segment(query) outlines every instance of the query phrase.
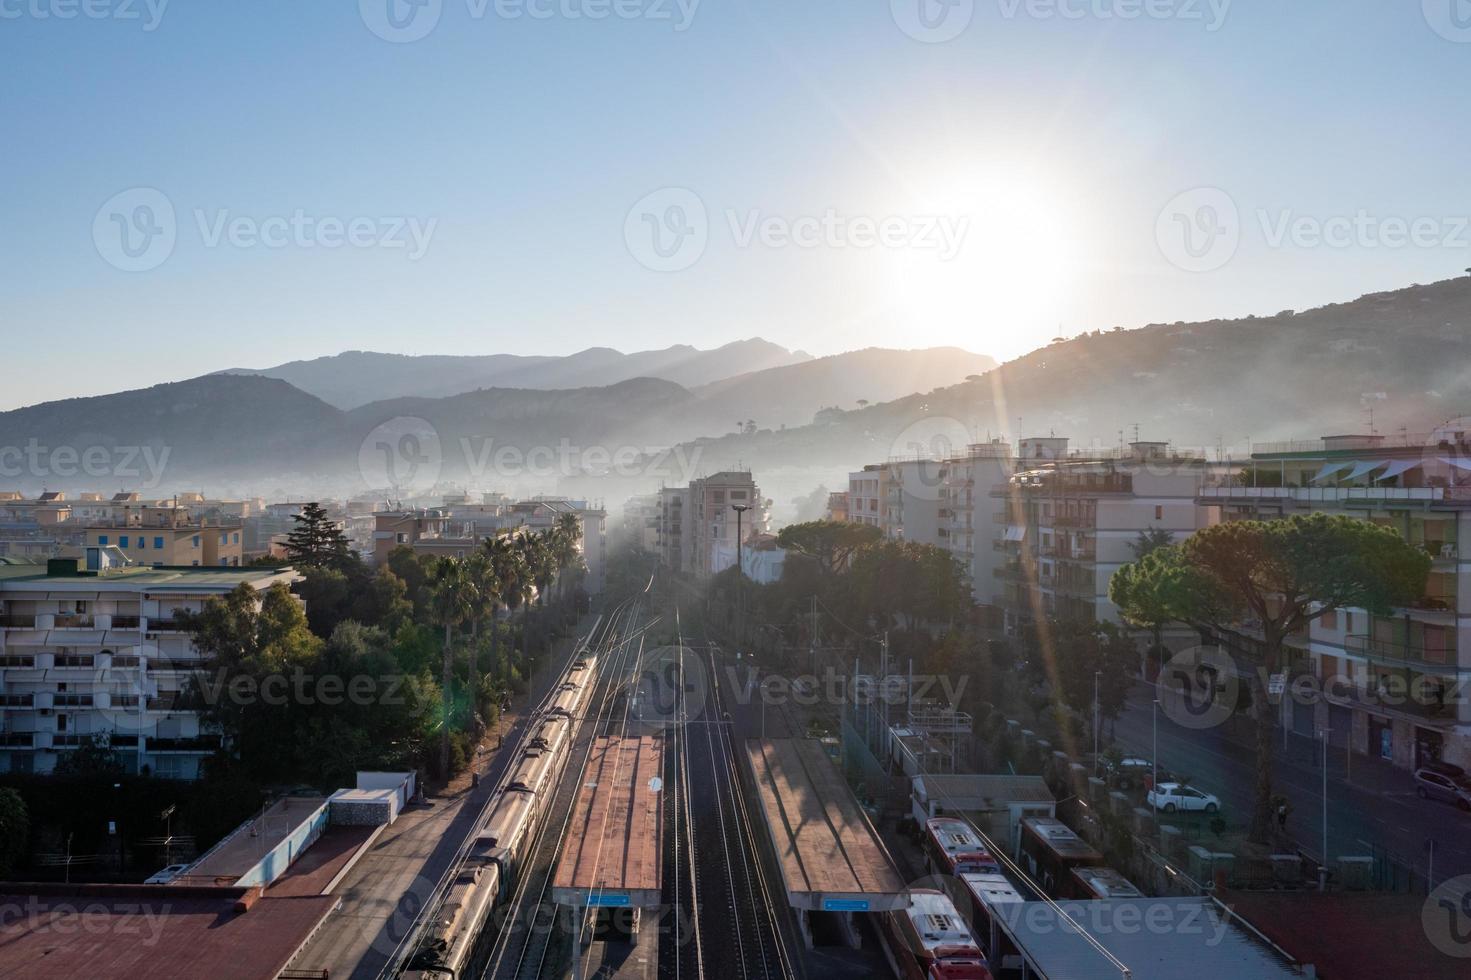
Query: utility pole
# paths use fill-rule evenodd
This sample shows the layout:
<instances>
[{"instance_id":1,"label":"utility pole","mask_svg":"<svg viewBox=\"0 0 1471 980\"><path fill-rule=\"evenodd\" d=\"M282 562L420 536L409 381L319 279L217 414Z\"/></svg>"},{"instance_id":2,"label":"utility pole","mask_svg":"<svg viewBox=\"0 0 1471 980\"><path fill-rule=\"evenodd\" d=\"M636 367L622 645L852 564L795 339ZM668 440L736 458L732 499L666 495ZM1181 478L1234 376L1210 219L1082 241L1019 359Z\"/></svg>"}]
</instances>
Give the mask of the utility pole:
<instances>
[{"instance_id":1,"label":"utility pole","mask_svg":"<svg viewBox=\"0 0 1471 980\"><path fill-rule=\"evenodd\" d=\"M736 567L738 575L737 586L737 598L738 636L742 633L741 629L744 625L743 608L744 586L743 552L743 514L750 509L750 505L732 504L732 509L737 513L737 560Z\"/></svg>"},{"instance_id":2,"label":"utility pole","mask_svg":"<svg viewBox=\"0 0 1471 980\"><path fill-rule=\"evenodd\" d=\"M1093 733L1094 777L1098 775L1098 761L1100 726L1100 705L1099 690L1101 671L1095 671L1095 685L1093 705Z\"/></svg>"},{"instance_id":3,"label":"utility pole","mask_svg":"<svg viewBox=\"0 0 1471 980\"><path fill-rule=\"evenodd\" d=\"M1153 701L1152 726L1152 774L1151 791L1154 795L1155 799L1151 807L1156 834L1158 838L1159 824L1158 812L1159 808L1158 756L1157 720L1160 702L1157 697Z\"/></svg>"},{"instance_id":4,"label":"utility pole","mask_svg":"<svg viewBox=\"0 0 1471 980\"><path fill-rule=\"evenodd\" d=\"M1319 888L1320 892L1326 891L1329 855L1328 850L1328 781L1327 777L1329 736L1331 729L1324 729L1319 733L1322 740L1322 839L1323 854L1319 872Z\"/></svg>"}]
</instances>

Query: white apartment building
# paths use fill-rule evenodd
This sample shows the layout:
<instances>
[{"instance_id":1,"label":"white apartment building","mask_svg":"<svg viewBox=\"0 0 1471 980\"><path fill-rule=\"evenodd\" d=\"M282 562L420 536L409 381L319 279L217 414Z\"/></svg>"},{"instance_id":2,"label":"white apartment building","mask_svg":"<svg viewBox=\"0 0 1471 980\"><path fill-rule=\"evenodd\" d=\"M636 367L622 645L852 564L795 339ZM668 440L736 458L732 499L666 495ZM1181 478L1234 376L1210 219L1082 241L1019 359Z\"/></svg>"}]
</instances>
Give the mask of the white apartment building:
<instances>
[{"instance_id":1,"label":"white apartment building","mask_svg":"<svg viewBox=\"0 0 1471 980\"><path fill-rule=\"evenodd\" d=\"M1213 520L1214 509L1196 501L1199 488L1209 469L1203 457L1172 453L1165 442L1134 442L1124 452L1069 455L1064 438L1022 440L1016 473L1004 487L991 490L992 499L1002 506L995 514L994 540L1003 560L993 574L1005 587L1001 595L1008 631L1027 621L1051 617L1120 622L1117 609L1108 598L1108 584L1115 570L1136 558L1133 547L1144 530L1161 529L1180 542Z\"/></svg>"},{"instance_id":2,"label":"white apartment building","mask_svg":"<svg viewBox=\"0 0 1471 980\"><path fill-rule=\"evenodd\" d=\"M1012 448L1004 439L968 446L966 453L946 460L940 472L942 483L939 515L941 540L965 569L970 578L974 599L984 606L1001 606L1004 593L1003 583L996 573L1007 561L995 536L997 525L993 517L997 505L992 492L1006 487L1016 468Z\"/></svg>"},{"instance_id":3,"label":"white apartment building","mask_svg":"<svg viewBox=\"0 0 1471 980\"><path fill-rule=\"evenodd\" d=\"M198 714L184 707L180 699L191 677L206 666L178 619L180 611L198 612L209 598L223 596L244 582L259 593L278 582L290 584L297 577L291 569L247 568L157 568L121 565L117 550L92 548L85 559L54 559L47 565L0 565L0 771L49 773L65 753L104 735L131 771L187 780L199 777L201 762L219 747L219 736L202 730Z\"/></svg>"},{"instance_id":4,"label":"white apartment building","mask_svg":"<svg viewBox=\"0 0 1471 980\"><path fill-rule=\"evenodd\" d=\"M748 543L765 533L768 520L766 503L749 471L724 471L692 481L686 488L664 488L660 493L659 555L668 568L701 576L711 575L733 565L739 542Z\"/></svg>"},{"instance_id":5,"label":"white apartment building","mask_svg":"<svg viewBox=\"0 0 1471 980\"><path fill-rule=\"evenodd\" d=\"M881 527L883 491L883 467L878 464L872 464L849 474L847 510L847 520L877 527Z\"/></svg>"},{"instance_id":6,"label":"white apartment building","mask_svg":"<svg viewBox=\"0 0 1471 980\"><path fill-rule=\"evenodd\" d=\"M1419 437L1398 438L1396 446L1382 435L1330 436L1312 442L1263 446L1200 491L1199 503L1219 510L1220 520L1266 519L1316 511L1353 516L1396 529L1409 543L1426 551L1433 561L1425 596L1385 617L1359 610L1343 610L1313 622L1307 634L1288 640L1295 654L1287 668L1290 696L1282 698L1283 723L1291 731L1308 738L1327 730L1330 744L1413 768L1431 759L1471 766L1471 556L1460 543L1471 542L1471 432L1442 430Z\"/></svg>"}]
</instances>

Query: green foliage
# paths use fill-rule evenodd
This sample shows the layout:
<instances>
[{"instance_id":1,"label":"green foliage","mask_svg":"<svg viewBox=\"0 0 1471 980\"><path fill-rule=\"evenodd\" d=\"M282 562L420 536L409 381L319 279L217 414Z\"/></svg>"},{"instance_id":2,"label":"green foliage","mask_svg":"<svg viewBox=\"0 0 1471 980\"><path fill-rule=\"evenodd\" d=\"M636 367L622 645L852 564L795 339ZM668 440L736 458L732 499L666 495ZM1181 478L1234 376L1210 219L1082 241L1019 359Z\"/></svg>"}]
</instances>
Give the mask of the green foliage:
<instances>
[{"instance_id":1,"label":"green foliage","mask_svg":"<svg viewBox=\"0 0 1471 980\"><path fill-rule=\"evenodd\" d=\"M847 567L854 554L861 549L875 545L882 539L882 533L878 527L861 523L819 520L789 525L781 529L777 536L777 542L780 547L813 558L824 572L831 574Z\"/></svg>"},{"instance_id":2,"label":"green foliage","mask_svg":"<svg viewBox=\"0 0 1471 980\"><path fill-rule=\"evenodd\" d=\"M298 568L346 568L359 561L350 550L346 537L338 523L332 520L318 503L312 501L304 506L302 512L294 516L295 526L289 534L286 547L289 561Z\"/></svg>"},{"instance_id":3,"label":"green foliage","mask_svg":"<svg viewBox=\"0 0 1471 980\"><path fill-rule=\"evenodd\" d=\"M59 776L76 775L98 775L111 776L120 775L126 770L121 756L110 745L110 738L104 734L94 734L86 742L70 751L61 754L53 770L54 774Z\"/></svg>"},{"instance_id":4,"label":"green foliage","mask_svg":"<svg viewBox=\"0 0 1471 980\"><path fill-rule=\"evenodd\" d=\"M30 830L30 818L25 801L15 789L0 787L0 878L8 878L18 862L26 853Z\"/></svg>"}]
</instances>

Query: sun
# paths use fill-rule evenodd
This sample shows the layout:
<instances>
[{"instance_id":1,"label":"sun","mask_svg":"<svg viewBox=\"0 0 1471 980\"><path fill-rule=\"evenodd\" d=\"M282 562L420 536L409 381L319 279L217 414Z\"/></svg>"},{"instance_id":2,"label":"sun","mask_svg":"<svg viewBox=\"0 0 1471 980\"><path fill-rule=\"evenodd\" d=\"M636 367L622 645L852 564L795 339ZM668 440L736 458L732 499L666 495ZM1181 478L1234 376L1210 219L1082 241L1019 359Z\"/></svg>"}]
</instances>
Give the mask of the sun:
<instances>
[{"instance_id":1,"label":"sun","mask_svg":"<svg viewBox=\"0 0 1471 980\"><path fill-rule=\"evenodd\" d=\"M929 344L949 344L1003 356L1021 353L1049 340L1067 306L1068 293L1078 274L1078 246L1083 229L1065 186L1019 170L992 169L958 178L939 179L915 189L915 214L948 221L957 241L951 255L939 248L897 250L887 257L883 302L891 318L916 339Z\"/></svg>"}]
</instances>

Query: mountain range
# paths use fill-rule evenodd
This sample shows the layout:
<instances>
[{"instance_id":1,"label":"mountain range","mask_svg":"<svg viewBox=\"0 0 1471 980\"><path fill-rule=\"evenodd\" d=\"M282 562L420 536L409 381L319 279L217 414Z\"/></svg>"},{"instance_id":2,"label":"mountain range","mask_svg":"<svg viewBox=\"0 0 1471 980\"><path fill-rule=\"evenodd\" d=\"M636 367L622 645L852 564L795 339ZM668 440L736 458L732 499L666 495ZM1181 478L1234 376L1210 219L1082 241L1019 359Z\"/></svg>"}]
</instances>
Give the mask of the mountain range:
<instances>
[{"instance_id":1,"label":"mountain range","mask_svg":"<svg viewBox=\"0 0 1471 980\"><path fill-rule=\"evenodd\" d=\"M1066 435L1078 446L1112 447L1137 435L1186 447L1244 446L1247 442L1367 430L1421 432L1471 410L1471 276L1377 294L1302 312L1090 332L1056 342L999 366L984 356L952 348L911 351L868 349L817 359L757 339L707 352L685 347L626 355L599 349L564 358L422 358L356 353L286 365L261 373L228 372L121 394L54 402L0 414L0 464L9 446L122 447L145 445L170 451L169 479L240 488L361 491L360 453L377 427L408 416L431 424L445 450L442 479L493 486L498 472L477 472L469 446L493 445L521 450L564 444L656 456L655 449L674 446L692 468L708 471L739 464L752 468L773 497L844 484L846 471L895 455L948 450L990 436ZM612 498L690 475L642 471L614 483L591 461L586 477L551 481L567 492ZM17 478L0 465L4 483L66 483L32 471ZM503 379L494 386L455 390L488 379Z\"/></svg>"}]
</instances>

